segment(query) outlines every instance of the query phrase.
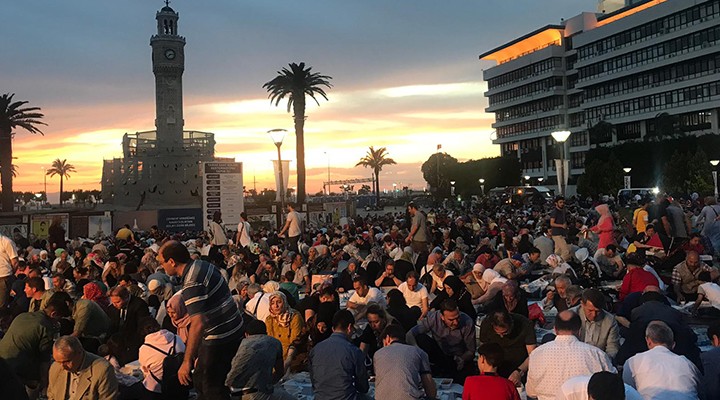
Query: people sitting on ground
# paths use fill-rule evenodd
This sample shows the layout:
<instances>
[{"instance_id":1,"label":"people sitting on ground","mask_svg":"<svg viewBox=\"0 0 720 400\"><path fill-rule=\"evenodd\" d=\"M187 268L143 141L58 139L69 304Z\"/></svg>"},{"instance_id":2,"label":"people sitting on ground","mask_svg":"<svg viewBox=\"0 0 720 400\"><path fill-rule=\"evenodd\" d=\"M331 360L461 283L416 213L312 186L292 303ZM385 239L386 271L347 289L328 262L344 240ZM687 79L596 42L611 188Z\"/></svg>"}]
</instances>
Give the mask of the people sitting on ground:
<instances>
[{"instance_id":1,"label":"people sitting on ground","mask_svg":"<svg viewBox=\"0 0 720 400\"><path fill-rule=\"evenodd\" d=\"M385 307L385 297L382 291L374 287L369 287L364 278L358 276L353 281L353 286L355 291L352 296L348 299L347 305L347 309L351 310L355 316L357 320L363 319L364 318L367 307L371 302Z\"/></svg>"},{"instance_id":2,"label":"people sitting on ground","mask_svg":"<svg viewBox=\"0 0 720 400\"><path fill-rule=\"evenodd\" d=\"M701 272L718 273L718 269L710 266L701 261L697 252L693 251L688 251L684 261L674 267L672 273L672 283L676 300L681 303L687 301L691 301L695 300L697 296L698 288L702 282L697 278Z\"/></svg>"},{"instance_id":3,"label":"people sitting on ground","mask_svg":"<svg viewBox=\"0 0 720 400\"><path fill-rule=\"evenodd\" d=\"M496 343L500 345L505 353L503 359L497 366L499 376L507 378L517 386L522 382L528 371L528 355L534 351L537 343L534 326L527 318L517 314L512 314L504 310L495 310L482 321L478 338L480 343Z\"/></svg>"},{"instance_id":4,"label":"people sitting on ground","mask_svg":"<svg viewBox=\"0 0 720 400\"><path fill-rule=\"evenodd\" d=\"M567 296L567 288L572 285L571 279L565 275L560 275L554 279L554 285L550 287L543 302L544 308L546 310L551 310L554 306L558 313L568 309Z\"/></svg>"},{"instance_id":5,"label":"people sitting on ground","mask_svg":"<svg viewBox=\"0 0 720 400\"><path fill-rule=\"evenodd\" d=\"M403 294L406 305L416 314L416 321L424 317L427 313L429 309L428 291L426 287L419 282L419 274L415 271L410 271L406 276L406 281L397 286L397 289Z\"/></svg>"},{"instance_id":6,"label":"people sitting on ground","mask_svg":"<svg viewBox=\"0 0 720 400\"><path fill-rule=\"evenodd\" d=\"M374 281L376 287L397 287L403 283L395 274L395 265L393 260L386 260L385 267L381 274Z\"/></svg>"},{"instance_id":7,"label":"people sitting on ground","mask_svg":"<svg viewBox=\"0 0 720 400\"><path fill-rule=\"evenodd\" d=\"M527 318L529 317L528 302L526 292L520 289L519 284L514 280L508 280L503 286L501 291L495 297L490 307L491 310L500 310L504 309L508 312L521 315Z\"/></svg>"},{"instance_id":8,"label":"people sitting on ground","mask_svg":"<svg viewBox=\"0 0 720 400\"><path fill-rule=\"evenodd\" d=\"M463 382L465 377L473 373L474 367L472 363L475 351L475 325L473 320L465 314L459 311L457 303L449 298L441 304L440 309L429 312L427 317L421 321L407 333L407 342L418 346L428 354L433 370L433 376L439 376L452 378L457 382Z\"/></svg>"},{"instance_id":9,"label":"people sitting on ground","mask_svg":"<svg viewBox=\"0 0 720 400\"><path fill-rule=\"evenodd\" d=\"M446 277L443 283L444 289L431 303L429 307L431 309L439 309L440 306L445 300L450 299L454 300L458 305L460 311L468 315L474 321L477 317L477 312L472 302L471 296L464 284L459 277L451 275Z\"/></svg>"},{"instance_id":10,"label":"people sitting on ground","mask_svg":"<svg viewBox=\"0 0 720 400\"><path fill-rule=\"evenodd\" d=\"M478 348L478 367L481 375L476 376L468 376L464 382L463 391L463 400L521 400L514 383L509 380L498 375L498 366L503 362L504 354L503 348L498 343L483 343Z\"/></svg>"},{"instance_id":11,"label":"people sitting on ground","mask_svg":"<svg viewBox=\"0 0 720 400\"><path fill-rule=\"evenodd\" d=\"M118 399L120 394L117 380L113 367L103 358L84 350L77 338L70 336L61 336L52 345L52 357L54 361L49 370L49 383L47 389L47 396L48 400L81 398L76 396L78 391L82 391L82 398L92 399Z\"/></svg>"},{"instance_id":12,"label":"people sitting on ground","mask_svg":"<svg viewBox=\"0 0 720 400\"><path fill-rule=\"evenodd\" d=\"M268 335L277 339L282 343L284 364L284 369L288 372L295 359L302 355L305 349L302 340L304 337L304 321L299 312L290 307L284 294L280 292L274 292L269 294L269 303L270 301L269 314L265 321L267 329Z\"/></svg>"},{"instance_id":13,"label":"people sitting on ground","mask_svg":"<svg viewBox=\"0 0 720 400\"><path fill-rule=\"evenodd\" d=\"M365 269L361 268L359 263L356 259L352 258L348 262L347 267L339 274L338 281L338 292L342 293L347 292L354 289L354 279L358 277L363 278L367 283L367 272Z\"/></svg>"},{"instance_id":14,"label":"people sitting on ground","mask_svg":"<svg viewBox=\"0 0 720 400\"><path fill-rule=\"evenodd\" d=\"M604 400L643 400L643 397L632 387L623 383L622 377L618 374L607 371L602 371L589 375L580 375L569 379L563 383L557 396L556 400L576 400L581 399Z\"/></svg>"},{"instance_id":15,"label":"people sitting on ground","mask_svg":"<svg viewBox=\"0 0 720 400\"><path fill-rule=\"evenodd\" d=\"M581 328L579 334L579 339L584 342L592 345L606 352L611 359L615 357L620 348L619 335L619 328L614 316L607 311L607 306L605 297L603 293L597 289L591 288L583 290L581 300L581 304L573 309L580 317L581 321Z\"/></svg>"},{"instance_id":16,"label":"people sitting on ground","mask_svg":"<svg viewBox=\"0 0 720 400\"><path fill-rule=\"evenodd\" d=\"M619 300L622 302L629 294L644 291L645 287L658 285L658 280L652 273L645 270L644 267L645 262L643 257L639 254L632 253L626 259L627 273L623 279L619 292Z\"/></svg>"},{"instance_id":17,"label":"people sitting on ground","mask_svg":"<svg viewBox=\"0 0 720 400\"><path fill-rule=\"evenodd\" d=\"M479 297L472 300L472 304L480 306L481 309L489 306L497 294L501 292L504 285L507 281L507 279L501 276L498 272L491 269L485 269L482 273L482 278L479 284L480 287L484 293Z\"/></svg>"},{"instance_id":18,"label":"people sitting on ground","mask_svg":"<svg viewBox=\"0 0 720 400\"><path fill-rule=\"evenodd\" d=\"M138 361L142 369L144 378L143 385L147 393L148 397L166 399L175 398L186 399L189 392L189 387L179 393L164 393L162 389L163 378L169 379L165 373L164 368L164 363L165 359L168 355L185 353L185 343L175 334L167 330L161 328L160 324L153 317L145 317L140 322L139 331L144 340L138 354Z\"/></svg>"}]
</instances>

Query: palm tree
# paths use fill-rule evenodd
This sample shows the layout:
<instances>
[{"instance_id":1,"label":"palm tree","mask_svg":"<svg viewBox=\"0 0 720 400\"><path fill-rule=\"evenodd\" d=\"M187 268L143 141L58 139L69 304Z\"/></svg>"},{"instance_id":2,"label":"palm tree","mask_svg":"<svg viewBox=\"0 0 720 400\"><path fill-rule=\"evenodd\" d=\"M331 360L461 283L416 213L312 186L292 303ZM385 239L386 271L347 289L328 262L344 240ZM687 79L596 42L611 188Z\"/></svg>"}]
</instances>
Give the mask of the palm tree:
<instances>
[{"instance_id":1,"label":"palm tree","mask_svg":"<svg viewBox=\"0 0 720 400\"><path fill-rule=\"evenodd\" d=\"M8 168L1 168L4 166L12 166L12 140L14 135L13 130L18 127L34 134L38 133L43 134L37 125L47 125L40 120L45 116L40 111L40 107L24 107L27 101L13 101L14 94L7 93L0 96L0 182L2 189L2 193L0 196L0 202L3 211L8 212L13 210L13 197L12 182L13 176L12 167Z\"/></svg>"},{"instance_id":2,"label":"palm tree","mask_svg":"<svg viewBox=\"0 0 720 400\"><path fill-rule=\"evenodd\" d=\"M298 63L290 63L289 68L283 68L274 79L262 85L268 91L270 100L276 106L287 96L288 100L287 111L293 110L294 126L296 137L297 177L297 201L300 205L305 202L306 189L305 184L304 125L305 119L306 95L312 98L319 106L319 101L315 96L319 95L328 100L326 93L322 87L332 88L329 81L332 77L311 72L312 67L305 68L305 62Z\"/></svg>"},{"instance_id":3,"label":"palm tree","mask_svg":"<svg viewBox=\"0 0 720 400\"><path fill-rule=\"evenodd\" d=\"M13 164L11 164L11 172L12 178L17 178L18 174L18 170L19 168L17 165ZM0 167L0 174L2 171L2 167Z\"/></svg>"},{"instance_id":4,"label":"palm tree","mask_svg":"<svg viewBox=\"0 0 720 400\"><path fill-rule=\"evenodd\" d=\"M67 163L67 159L60 160L59 158L52 162L52 167L46 171L47 175L51 176L60 175L60 191L59 204L62 204L62 198L64 182L64 178L70 178L70 172L76 172L75 167L71 164Z\"/></svg>"},{"instance_id":5,"label":"palm tree","mask_svg":"<svg viewBox=\"0 0 720 400\"><path fill-rule=\"evenodd\" d=\"M379 174L384 166L397 164L392 158L386 157L389 156L385 147L378 148L377 150L372 146L370 146L368 151L364 157L355 165L360 166L372 168L374 175L374 190L376 194L376 205L380 205Z\"/></svg>"}]
</instances>

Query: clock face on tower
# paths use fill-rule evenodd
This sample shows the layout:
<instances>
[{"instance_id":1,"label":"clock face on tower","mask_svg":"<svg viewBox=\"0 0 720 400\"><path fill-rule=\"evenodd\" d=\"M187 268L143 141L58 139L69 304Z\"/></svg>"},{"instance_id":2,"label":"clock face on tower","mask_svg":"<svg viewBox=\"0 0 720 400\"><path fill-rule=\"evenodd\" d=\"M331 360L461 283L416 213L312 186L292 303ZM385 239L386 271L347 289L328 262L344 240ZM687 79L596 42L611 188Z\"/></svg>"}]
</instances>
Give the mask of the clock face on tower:
<instances>
[{"instance_id":1,"label":"clock face on tower","mask_svg":"<svg viewBox=\"0 0 720 400\"><path fill-rule=\"evenodd\" d=\"M171 60L175 59L176 55L175 51L171 49L167 49L164 53L166 59Z\"/></svg>"}]
</instances>

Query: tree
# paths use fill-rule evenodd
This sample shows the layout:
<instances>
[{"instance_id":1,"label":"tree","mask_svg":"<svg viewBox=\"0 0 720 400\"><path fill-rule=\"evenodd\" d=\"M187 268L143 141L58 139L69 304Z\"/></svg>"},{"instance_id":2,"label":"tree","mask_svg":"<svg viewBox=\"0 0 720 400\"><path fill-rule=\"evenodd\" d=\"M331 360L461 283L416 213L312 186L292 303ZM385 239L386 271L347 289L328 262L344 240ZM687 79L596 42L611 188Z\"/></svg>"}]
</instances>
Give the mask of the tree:
<instances>
[{"instance_id":1,"label":"tree","mask_svg":"<svg viewBox=\"0 0 720 400\"><path fill-rule=\"evenodd\" d=\"M577 187L578 194L596 196L603 194L615 194L623 185L623 166L619 160L612 154L608 161L596 159L586 163L585 168L585 173L579 177Z\"/></svg>"},{"instance_id":2,"label":"tree","mask_svg":"<svg viewBox=\"0 0 720 400\"><path fill-rule=\"evenodd\" d=\"M13 199L12 182L13 176L11 167L3 168L3 166L12 166L12 140L14 136L14 129L21 128L31 133L43 135L43 132L39 129L39 125L47 125L40 120L45 116L40 111L40 107L23 107L29 102L25 101L13 101L14 94L7 93L0 96L0 181L2 188L2 193L0 197L0 203L2 206L2 210L8 212L13 210Z\"/></svg>"},{"instance_id":3,"label":"tree","mask_svg":"<svg viewBox=\"0 0 720 400\"><path fill-rule=\"evenodd\" d=\"M11 172L12 178L16 178L18 175L18 171L19 167L17 165L13 164L11 164ZM2 168L0 165L0 175L2 172Z\"/></svg>"},{"instance_id":4,"label":"tree","mask_svg":"<svg viewBox=\"0 0 720 400\"><path fill-rule=\"evenodd\" d=\"M65 178L70 178L70 172L76 172L75 167L71 164L67 163L67 159L60 160L59 158L52 162L52 167L46 171L47 175L52 176L59 175L60 179L60 204L62 204L64 181Z\"/></svg>"},{"instance_id":5,"label":"tree","mask_svg":"<svg viewBox=\"0 0 720 400\"><path fill-rule=\"evenodd\" d=\"M268 91L270 100L276 106L287 96L287 111L293 110L294 126L296 137L297 177L297 187L298 193L297 202L301 204L305 202L306 190L304 139L304 129L306 102L306 95L312 98L319 105L316 95L321 95L326 101L328 99L323 87L329 88L333 87L329 81L332 77L311 72L312 67L305 68L305 63L290 63L289 68L283 68L274 79L262 85Z\"/></svg>"},{"instance_id":6,"label":"tree","mask_svg":"<svg viewBox=\"0 0 720 400\"><path fill-rule=\"evenodd\" d=\"M458 164L458 160L446 153L435 153L430 156L426 162L422 164L421 169L424 178L430 187L437 200L450 196L450 183L453 174Z\"/></svg>"},{"instance_id":7,"label":"tree","mask_svg":"<svg viewBox=\"0 0 720 400\"><path fill-rule=\"evenodd\" d=\"M374 178L373 184L376 197L376 204L380 205L380 197L379 174L384 166L397 164L393 159L388 157L387 151L385 147L381 147L375 150L373 146L370 146L366 154L355 166L362 166L366 168L370 168L373 170Z\"/></svg>"},{"instance_id":8,"label":"tree","mask_svg":"<svg viewBox=\"0 0 720 400\"><path fill-rule=\"evenodd\" d=\"M667 164L663 172L663 189L669 193L677 195L684 195L696 192L700 194L708 194L713 193L712 170L704 150L699 149L695 152L689 152L675 151Z\"/></svg>"}]
</instances>

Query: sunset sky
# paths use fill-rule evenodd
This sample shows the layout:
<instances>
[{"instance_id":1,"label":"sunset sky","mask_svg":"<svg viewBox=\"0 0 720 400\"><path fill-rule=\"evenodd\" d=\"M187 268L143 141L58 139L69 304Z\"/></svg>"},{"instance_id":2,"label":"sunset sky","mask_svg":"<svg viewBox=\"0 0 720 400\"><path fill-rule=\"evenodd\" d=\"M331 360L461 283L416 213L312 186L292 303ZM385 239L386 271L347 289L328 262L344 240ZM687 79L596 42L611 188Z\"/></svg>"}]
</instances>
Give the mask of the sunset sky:
<instances>
[{"instance_id":1,"label":"sunset sky","mask_svg":"<svg viewBox=\"0 0 720 400\"><path fill-rule=\"evenodd\" d=\"M416 189L426 187L419 167L442 143L442 150L461 160L497 156L500 150L489 141L493 115L483 112L487 104L481 70L494 64L477 60L479 54L544 25L596 8L596 0L395 0L313 0L299 1L175 0L170 5L180 14L179 33L187 38L184 80L185 129L216 133L216 156L233 157L245 164L244 184L252 189L254 175L258 190L273 187L271 159L276 158L275 148L265 131L283 127L290 131L283 146L283 158L295 160L295 148L291 114L287 113L285 103L272 107L262 86L290 62L306 62L316 71L333 77L328 101L321 100L320 107L311 102L306 113L306 160L309 193L321 190L329 162L331 179L370 177L370 171L354 166L370 146L384 146L399 165L386 168L381 176L381 189L391 188L393 182ZM66 159L78 169L65 184L66 190L100 188L102 160L121 156L122 134L154 129L154 78L151 68L150 36L156 32L155 12L165 5L162 1L134 0L116 1L68 0L60 1L2 1L0 14L6 16L0 26L0 93L16 93L15 100L27 100L45 112L45 137L18 131L14 143L15 163L19 168L14 190L42 191L43 169L56 158ZM57 192L58 178L48 178L48 192ZM294 165L290 184L295 186Z\"/></svg>"}]
</instances>

